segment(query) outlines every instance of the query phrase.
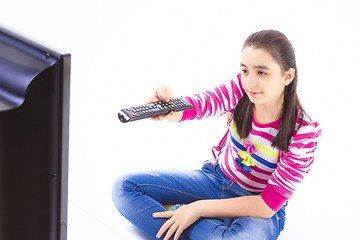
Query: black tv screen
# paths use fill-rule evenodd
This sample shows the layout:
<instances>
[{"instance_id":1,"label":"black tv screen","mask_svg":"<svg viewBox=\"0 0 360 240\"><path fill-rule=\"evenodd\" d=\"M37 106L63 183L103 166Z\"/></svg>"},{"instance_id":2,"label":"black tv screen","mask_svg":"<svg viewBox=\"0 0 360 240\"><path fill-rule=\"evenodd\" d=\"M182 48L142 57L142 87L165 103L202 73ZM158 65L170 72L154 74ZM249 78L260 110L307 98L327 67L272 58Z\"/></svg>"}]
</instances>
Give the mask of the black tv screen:
<instances>
[{"instance_id":1,"label":"black tv screen","mask_svg":"<svg viewBox=\"0 0 360 240\"><path fill-rule=\"evenodd\" d=\"M0 240L65 240L67 236L67 212L69 121L70 76L70 54L59 52L0 25Z\"/></svg>"}]
</instances>

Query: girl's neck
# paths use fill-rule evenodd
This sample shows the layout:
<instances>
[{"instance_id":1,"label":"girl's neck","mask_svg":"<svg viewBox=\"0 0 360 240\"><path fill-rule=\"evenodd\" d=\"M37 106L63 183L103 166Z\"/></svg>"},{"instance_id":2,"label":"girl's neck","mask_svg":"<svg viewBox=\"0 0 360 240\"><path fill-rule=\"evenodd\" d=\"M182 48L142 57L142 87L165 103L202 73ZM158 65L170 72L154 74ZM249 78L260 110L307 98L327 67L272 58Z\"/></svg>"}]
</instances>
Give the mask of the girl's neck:
<instances>
[{"instance_id":1,"label":"girl's neck","mask_svg":"<svg viewBox=\"0 0 360 240\"><path fill-rule=\"evenodd\" d=\"M255 104L254 107L254 117L257 123L264 124L270 123L275 121L282 117L282 108L283 104L281 103L282 104L277 104L274 106L270 107L265 104Z\"/></svg>"}]
</instances>

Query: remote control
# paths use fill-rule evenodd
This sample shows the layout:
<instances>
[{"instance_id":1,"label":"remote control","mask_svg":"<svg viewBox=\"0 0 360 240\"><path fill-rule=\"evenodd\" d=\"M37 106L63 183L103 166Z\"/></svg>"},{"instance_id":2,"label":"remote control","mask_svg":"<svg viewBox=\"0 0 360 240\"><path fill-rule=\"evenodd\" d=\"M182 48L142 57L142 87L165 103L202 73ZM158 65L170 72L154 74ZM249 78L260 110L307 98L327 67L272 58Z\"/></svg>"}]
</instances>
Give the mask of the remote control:
<instances>
[{"instance_id":1,"label":"remote control","mask_svg":"<svg viewBox=\"0 0 360 240\"><path fill-rule=\"evenodd\" d=\"M118 114L120 121L124 123L160 115L165 115L173 111L182 111L192 109L194 108L190 103L183 98L175 98L167 102L162 101L151 103L126 108L122 109Z\"/></svg>"}]
</instances>

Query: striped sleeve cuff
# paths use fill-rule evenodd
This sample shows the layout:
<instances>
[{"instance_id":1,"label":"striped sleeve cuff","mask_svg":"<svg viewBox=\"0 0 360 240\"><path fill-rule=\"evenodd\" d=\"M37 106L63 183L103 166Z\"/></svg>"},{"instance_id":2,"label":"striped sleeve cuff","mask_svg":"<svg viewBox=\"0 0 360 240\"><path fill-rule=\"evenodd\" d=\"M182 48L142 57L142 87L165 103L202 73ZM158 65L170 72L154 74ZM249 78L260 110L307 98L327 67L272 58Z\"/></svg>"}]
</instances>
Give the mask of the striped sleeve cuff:
<instances>
[{"instance_id":1,"label":"striped sleeve cuff","mask_svg":"<svg viewBox=\"0 0 360 240\"><path fill-rule=\"evenodd\" d=\"M195 105L192 99L193 98L187 97L184 98L188 101L188 102L194 106L194 108L189 110L184 111L183 113L182 120L181 118L180 122L186 120L192 120L197 117Z\"/></svg>"},{"instance_id":2,"label":"striped sleeve cuff","mask_svg":"<svg viewBox=\"0 0 360 240\"><path fill-rule=\"evenodd\" d=\"M267 185L263 191L260 195L265 202L270 208L276 212L278 212L280 209L289 198L286 197L275 189L273 185L269 184L267 184Z\"/></svg>"}]
</instances>

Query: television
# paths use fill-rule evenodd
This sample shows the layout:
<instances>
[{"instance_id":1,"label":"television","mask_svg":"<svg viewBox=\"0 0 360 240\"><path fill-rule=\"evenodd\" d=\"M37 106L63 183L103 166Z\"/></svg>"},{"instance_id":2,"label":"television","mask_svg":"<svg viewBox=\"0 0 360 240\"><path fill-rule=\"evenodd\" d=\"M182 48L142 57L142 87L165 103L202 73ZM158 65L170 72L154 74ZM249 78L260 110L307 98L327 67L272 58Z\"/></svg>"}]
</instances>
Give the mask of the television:
<instances>
[{"instance_id":1,"label":"television","mask_svg":"<svg viewBox=\"0 0 360 240\"><path fill-rule=\"evenodd\" d=\"M68 161L69 127L70 75L71 55L46 46L0 24L0 240L67 240L67 208L68 186Z\"/></svg>"}]
</instances>

